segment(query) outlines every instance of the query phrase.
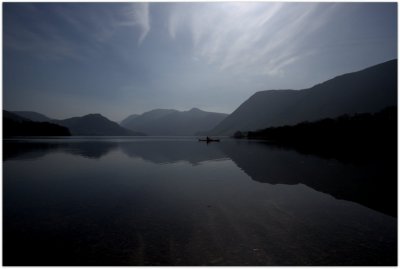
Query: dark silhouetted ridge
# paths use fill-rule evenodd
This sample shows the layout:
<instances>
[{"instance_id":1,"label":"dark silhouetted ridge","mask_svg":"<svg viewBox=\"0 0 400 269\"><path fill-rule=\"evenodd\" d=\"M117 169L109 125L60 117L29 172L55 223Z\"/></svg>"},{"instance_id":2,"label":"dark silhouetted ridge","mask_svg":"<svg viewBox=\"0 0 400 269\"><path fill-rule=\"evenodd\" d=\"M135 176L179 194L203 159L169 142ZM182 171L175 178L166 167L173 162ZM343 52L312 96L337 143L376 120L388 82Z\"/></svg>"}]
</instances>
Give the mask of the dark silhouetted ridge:
<instances>
[{"instance_id":1,"label":"dark silhouetted ridge","mask_svg":"<svg viewBox=\"0 0 400 269\"><path fill-rule=\"evenodd\" d=\"M305 122L290 126L272 127L257 131L247 133L247 138L254 139L264 139L282 145L294 147L305 153L311 153L329 157L338 157L339 159L362 160L364 151L375 152L382 159L387 159L387 161L392 161L396 159L397 134L397 107L389 107L379 112L372 114L366 113L352 115L354 116L343 115L334 119L329 118L313 122Z\"/></svg>"},{"instance_id":2,"label":"dark silhouetted ridge","mask_svg":"<svg viewBox=\"0 0 400 269\"><path fill-rule=\"evenodd\" d=\"M41 122L50 122L54 119L52 119L40 113L32 111L10 111L13 113L22 117L23 117L32 121Z\"/></svg>"},{"instance_id":3,"label":"dark silhouetted ridge","mask_svg":"<svg viewBox=\"0 0 400 269\"><path fill-rule=\"evenodd\" d=\"M275 126L291 125L306 121L314 121L319 119L336 117L344 114L367 113L373 113L397 104L397 60L392 60L360 71L342 75L307 89L301 90L272 90L257 92L242 104L231 114L214 128L211 133L218 134L232 135L235 131L253 131L264 128Z\"/></svg>"},{"instance_id":4,"label":"dark silhouetted ridge","mask_svg":"<svg viewBox=\"0 0 400 269\"><path fill-rule=\"evenodd\" d=\"M28 136L69 136L70 132L67 128L54 123L46 122L35 122L10 112L3 110L3 137Z\"/></svg>"}]
</instances>

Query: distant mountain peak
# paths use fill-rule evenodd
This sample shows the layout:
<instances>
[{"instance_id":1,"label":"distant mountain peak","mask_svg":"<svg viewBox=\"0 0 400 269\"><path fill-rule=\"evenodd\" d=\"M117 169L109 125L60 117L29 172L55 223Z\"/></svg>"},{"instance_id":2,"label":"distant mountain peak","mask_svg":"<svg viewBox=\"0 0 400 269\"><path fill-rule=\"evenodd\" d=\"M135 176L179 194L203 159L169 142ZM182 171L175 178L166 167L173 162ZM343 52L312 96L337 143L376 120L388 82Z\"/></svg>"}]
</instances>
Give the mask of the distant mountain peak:
<instances>
[{"instance_id":1,"label":"distant mountain peak","mask_svg":"<svg viewBox=\"0 0 400 269\"><path fill-rule=\"evenodd\" d=\"M105 117L99 113L91 113L84 116L98 117Z\"/></svg>"},{"instance_id":2,"label":"distant mountain peak","mask_svg":"<svg viewBox=\"0 0 400 269\"><path fill-rule=\"evenodd\" d=\"M186 111L180 111L173 109L155 109L144 113L138 116L129 116L121 122L121 126L133 130L145 133L151 135L194 135L199 132L211 130L214 127L227 116L227 114L204 111L194 107Z\"/></svg>"},{"instance_id":3,"label":"distant mountain peak","mask_svg":"<svg viewBox=\"0 0 400 269\"><path fill-rule=\"evenodd\" d=\"M93 114L88 114L81 117L75 117L57 121L56 122L64 126L68 127L73 135L89 135L87 136L96 135L98 136L119 135L123 136L128 135L136 135L140 134L122 127L118 124L110 120L104 116L98 113L91 113Z\"/></svg>"},{"instance_id":4,"label":"distant mountain peak","mask_svg":"<svg viewBox=\"0 0 400 269\"><path fill-rule=\"evenodd\" d=\"M191 112L203 112L205 111L198 109L200 108L193 107L195 108L192 108L188 111Z\"/></svg>"},{"instance_id":5,"label":"distant mountain peak","mask_svg":"<svg viewBox=\"0 0 400 269\"><path fill-rule=\"evenodd\" d=\"M130 121L131 120L136 118L140 116L139 114L133 114L129 116L121 121L120 120L120 124L122 127L125 123Z\"/></svg>"},{"instance_id":6,"label":"distant mountain peak","mask_svg":"<svg viewBox=\"0 0 400 269\"><path fill-rule=\"evenodd\" d=\"M153 109L149 111L143 113L142 115L147 113L160 112L176 112L179 110L171 109L167 109L159 108L157 109Z\"/></svg>"}]
</instances>

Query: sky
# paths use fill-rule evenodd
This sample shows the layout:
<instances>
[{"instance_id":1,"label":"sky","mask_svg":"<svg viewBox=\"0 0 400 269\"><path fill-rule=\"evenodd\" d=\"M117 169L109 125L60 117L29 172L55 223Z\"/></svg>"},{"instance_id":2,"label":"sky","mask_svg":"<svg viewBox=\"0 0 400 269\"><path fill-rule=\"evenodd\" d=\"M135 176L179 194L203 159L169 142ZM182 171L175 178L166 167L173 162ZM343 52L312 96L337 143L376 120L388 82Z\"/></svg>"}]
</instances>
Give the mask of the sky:
<instances>
[{"instance_id":1,"label":"sky","mask_svg":"<svg viewBox=\"0 0 400 269\"><path fill-rule=\"evenodd\" d=\"M376 3L234 2L126 3L3 3L3 108L7 110L28 110L42 113L52 118L61 119L93 113L100 113L112 120L119 121L132 114L139 114L157 108L188 110L195 107L208 111L231 113L242 103L257 91L276 89L304 89L342 74L360 70L373 65L397 58L397 3Z\"/></svg>"}]
</instances>

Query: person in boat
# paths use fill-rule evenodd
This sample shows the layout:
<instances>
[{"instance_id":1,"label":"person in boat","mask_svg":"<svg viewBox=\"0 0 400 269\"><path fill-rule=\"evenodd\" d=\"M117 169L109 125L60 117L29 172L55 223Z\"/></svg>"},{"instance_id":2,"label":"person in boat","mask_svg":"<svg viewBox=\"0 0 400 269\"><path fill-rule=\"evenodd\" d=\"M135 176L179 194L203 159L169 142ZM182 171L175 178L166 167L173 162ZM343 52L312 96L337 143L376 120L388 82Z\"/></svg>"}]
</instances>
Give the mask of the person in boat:
<instances>
[{"instance_id":1,"label":"person in boat","mask_svg":"<svg viewBox=\"0 0 400 269\"><path fill-rule=\"evenodd\" d=\"M207 143L212 142L218 142L221 140L217 139L213 139L207 136L205 137L207 138L203 139L199 138L199 141L206 141Z\"/></svg>"}]
</instances>

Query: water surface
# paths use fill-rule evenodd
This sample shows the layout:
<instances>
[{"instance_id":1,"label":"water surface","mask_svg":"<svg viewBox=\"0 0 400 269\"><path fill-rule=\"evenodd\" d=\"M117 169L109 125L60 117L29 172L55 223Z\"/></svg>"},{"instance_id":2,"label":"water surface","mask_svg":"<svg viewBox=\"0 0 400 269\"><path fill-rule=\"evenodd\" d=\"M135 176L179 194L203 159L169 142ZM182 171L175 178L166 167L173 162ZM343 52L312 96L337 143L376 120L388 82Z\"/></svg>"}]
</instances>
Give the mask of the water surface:
<instances>
[{"instance_id":1,"label":"water surface","mask_svg":"<svg viewBox=\"0 0 400 269\"><path fill-rule=\"evenodd\" d=\"M256 141L237 141L226 139L219 143L202 144L191 137L175 138L158 137L136 138L74 138L60 139L24 139L4 141L3 186L3 237L4 265L396 265L397 259L396 181L395 168L372 158L368 163L355 163L303 154Z\"/></svg>"}]
</instances>

